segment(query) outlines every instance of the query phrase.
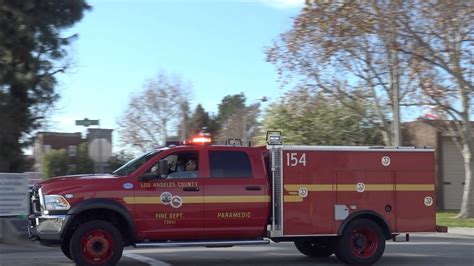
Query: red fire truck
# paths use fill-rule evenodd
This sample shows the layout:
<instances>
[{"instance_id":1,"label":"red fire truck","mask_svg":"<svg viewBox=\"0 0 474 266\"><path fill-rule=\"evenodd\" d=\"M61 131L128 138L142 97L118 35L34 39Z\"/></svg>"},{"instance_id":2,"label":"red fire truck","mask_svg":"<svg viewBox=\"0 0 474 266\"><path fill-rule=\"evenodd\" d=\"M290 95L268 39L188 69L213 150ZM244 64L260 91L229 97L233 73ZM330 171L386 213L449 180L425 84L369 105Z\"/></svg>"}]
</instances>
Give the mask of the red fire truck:
<instances>
[{"instance_id":1,"label":"red fire truck","mask_svg":"<svg viewBox=\"0 0 474 266\"><path fill-rule=\"evenodd\" d=\"M59 245L65 255L80 265L114 265L120 260L124 246L147 247L190 246L224 247L238 245L267 244L273 242L291 241L302 254L312 257L327 257L334 254L343 262L351 264L373 264L383 255L386 240L393 239L398 235L413 232L435 232L435 187L434 150L427 148L415 148L308 146L281 145L279 132L270 132L267 139L268 145L260 147L242 147L234 144L223 146L201 144L210 141L207 137L196 138L194 143L162 148L137 157L110 174L57 177L40 183L32 191L29 236L45 245Z\"/></svg>"}]
</instances>

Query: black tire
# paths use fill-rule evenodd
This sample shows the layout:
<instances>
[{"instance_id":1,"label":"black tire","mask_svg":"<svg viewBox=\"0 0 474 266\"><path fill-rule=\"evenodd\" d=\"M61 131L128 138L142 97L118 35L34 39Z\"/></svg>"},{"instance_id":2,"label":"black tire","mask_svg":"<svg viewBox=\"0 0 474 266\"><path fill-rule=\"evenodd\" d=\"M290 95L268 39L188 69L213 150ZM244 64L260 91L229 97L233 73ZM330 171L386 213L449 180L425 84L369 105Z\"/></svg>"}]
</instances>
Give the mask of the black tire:
<instances>
[{"instance_id":1,"label":"black tire","mask_svg":"<svg viewBox=\"0 0 474 266\"><path fill-rule=\"evenodd\" d=\"M338 259L345 263L359 265L371 265L378 261L384 253L385 245L385 236L379 225L375 222L369 219L357 219L351 222L350 222L344 230L342 236L339 237L337 241L335 253Z\"/></svg>"},{"instance_id":2,"label":"black tire","mask_svg":"<svg viewBox=\"0 0 474 266\"><path fill-rule=\"evenodd\" d=\"M309 238L307 239L302 239L294 241L294 243L299 252L307 256L315 258L325 258L330 256L334 253L335 249L335 239L331 238Z\"/></svg>"},{"instance_id":3,"label":"black tire","mask_svg":"<svg viewBox=\"0 0 474 266\"><path fill-rule=\"evenodd\" d=\"M109 266L116 265L120 259L122 255L124 245L122 236L118 229L112 224L108 222L100 220L94 220L80 225L73 234L70 243L70 252L74 261L77 265L105 265Z\"/></svg>"},{"instance_id":4,"label":"black tire","mask_svg":"<svg viewBox=\"0 0 474 266\"><path fill-rule=\"evenodd\" d=\"M70 244L69 239L62 241L61 245L61 249L63 253L68 259L72 260L71 254L70 251Z\"/></svg>"}]
</instances>

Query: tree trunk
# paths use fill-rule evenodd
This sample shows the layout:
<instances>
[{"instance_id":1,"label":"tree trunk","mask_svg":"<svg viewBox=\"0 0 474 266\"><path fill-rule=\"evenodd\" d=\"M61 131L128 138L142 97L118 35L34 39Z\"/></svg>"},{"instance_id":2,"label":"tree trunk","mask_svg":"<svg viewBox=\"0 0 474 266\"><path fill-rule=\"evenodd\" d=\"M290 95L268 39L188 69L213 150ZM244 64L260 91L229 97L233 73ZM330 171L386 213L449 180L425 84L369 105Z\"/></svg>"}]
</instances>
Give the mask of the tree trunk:
<instances>
[{"instance_id":1,"label":"tree trunk","mask_svg":"<svg viewBox=\"0 0 474 266\"><path fill-rule=\"evenodd\" d=\"M462 202L460 211L456 217L457 218L474 218L474 182L472 182L472 152L468 144L464 144L462 152L464 161L465 177L465 182L463 192Z\"/></svg>"},{"instance_id":2,"label":"tree trunk","mask_svg":"<svg viewBox=\"0 0 474 266\"><path fill-rule=\"evenodd\" d=\"M384 125L384 130L381 130L382 138L383 136L383 141L385 146L390 146L391 144L391 140L390 131L385 130L385 126Z\"/></svg>"}]
</instances>

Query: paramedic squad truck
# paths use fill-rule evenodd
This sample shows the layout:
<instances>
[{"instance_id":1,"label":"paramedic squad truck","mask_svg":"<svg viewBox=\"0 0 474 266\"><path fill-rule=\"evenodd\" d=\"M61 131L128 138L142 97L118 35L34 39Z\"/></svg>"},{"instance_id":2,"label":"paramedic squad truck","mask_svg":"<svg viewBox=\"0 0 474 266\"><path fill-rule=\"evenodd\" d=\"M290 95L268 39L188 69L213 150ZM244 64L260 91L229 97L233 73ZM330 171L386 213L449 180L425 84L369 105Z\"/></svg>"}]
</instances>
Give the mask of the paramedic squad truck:
<instances>
[{"instance_id":1,"label":"paramedic squad truck","mask_svg":"<svg viewBox=\"0 0 474 266\"><path fill-rule=\"evenodd\" d=\"M435 184L434 151L428 148L382 147L291 146L281 144L279 132L268 132L266 147L242 147L234 139L230 145L210 145L210 137L202 134L186 144L161 148L137 157L110 174L57 177L40 183L33 189L29 219L29 237L46 245L58 245L66 256L79 265L114 265L120 260L124 246L145 247L195 246L218 247L264 244L275 242L291 241L303 255L319 258L335 254L342 262L350 264L373 264L383 255L386 240L395 239L397 235L404 234L407 241L409 232L435 232Z\"/></svg>"}]
</instances>

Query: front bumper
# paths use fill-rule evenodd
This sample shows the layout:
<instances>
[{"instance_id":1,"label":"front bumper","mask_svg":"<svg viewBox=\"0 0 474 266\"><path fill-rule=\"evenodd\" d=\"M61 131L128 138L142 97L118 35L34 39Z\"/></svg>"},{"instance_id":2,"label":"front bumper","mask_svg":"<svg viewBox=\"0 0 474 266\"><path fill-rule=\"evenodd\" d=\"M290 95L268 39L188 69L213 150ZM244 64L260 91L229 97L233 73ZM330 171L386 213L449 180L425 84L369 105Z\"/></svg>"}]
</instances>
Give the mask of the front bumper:
<instances>
[{"instance_id":1,"label":"front bumper","mask_svg":"<svg viewBox=\"0 0 474 266\"><path fill-rule=\"evenodd\" d=\"M28 229L28 235L30 239L34 240L38 240L42 242L51 242L60 241L64 229L67 222L71 215L37 215L33 214L28 217L29 222Z\"/></svg>"}]
</instances>

